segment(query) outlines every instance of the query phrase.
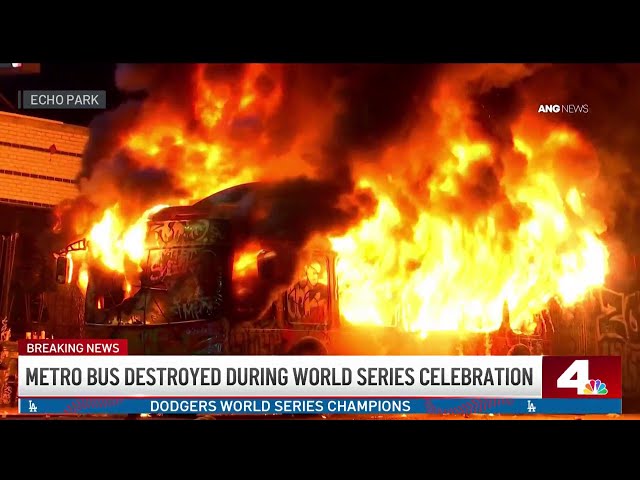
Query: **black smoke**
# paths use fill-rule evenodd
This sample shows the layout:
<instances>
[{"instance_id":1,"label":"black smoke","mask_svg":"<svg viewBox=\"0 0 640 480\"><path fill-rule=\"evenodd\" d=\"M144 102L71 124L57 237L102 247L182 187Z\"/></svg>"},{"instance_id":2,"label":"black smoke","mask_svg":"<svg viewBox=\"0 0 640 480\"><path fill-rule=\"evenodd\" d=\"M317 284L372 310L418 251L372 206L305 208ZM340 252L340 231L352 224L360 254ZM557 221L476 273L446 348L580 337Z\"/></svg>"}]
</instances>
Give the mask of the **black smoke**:
<instances>
[{"instance_id":1,"label":"black smoke","mask_svg":"<svg viewBox=\"0 0 640 480\"><path fill-rule=\"evenodd\" d=\"M441 208L477 219L491 209L506 227L515 228L527 213L524 207L510 204L504 192L505 177L514 178L526 174L527 160L514 149L511 126L518 117L541 104L589 104L589 114L557 116L546 120L570 124L582 132L594 144L598 159L564 157L558 167L581 175L603 178L600 205L609 209L610 231L625 239L629 249L640 249L638 226L640 207L634 194L640 186L635 159L640 146L640 94L635 87L640 76L639 65L272 65L254 81L257 95L267 97L280 87L282 95L275 110L267 114L237 115L226 124L212 128L203 121L198 105L202 80L237 95L249 67L238 65L119 65L116 74L117 85L132 98L93 122L80 176L83 198L100 207L122 201L137 212L165 198L178 198L186 194L176 173L184 164L180 148L166 147L169 160L157 165L141 162L123 147L122 139L162 112L183 128L210 141L221 141L232 146L236 154L223 168L237 173L250 166L246 159L269 167L268 186L260 193L249 217L252 234L272 243L286 240L294 253L316 234L338 235L374 211L376 200L370 191L356 186L355 161L378 167L378 172L405 173L394 199L407 216L417 215L416 199L427 208ZM460 184L460 194L441 206L432 204L424 181L438 168L428 151L439 147L436 138L437 113L428 107L437 87L444 84L471 105L472 135L492 143L492 155L476 163ZM398 158L394 166L378 162L387 146L401 143L424 128L425 152L418 159ZM302 152L296 150L297 141L316 127L322 133ZM250 144L262 145L249 156L241 154ZM290 155L299 156L300 163L290 162ZM404 163L415 163L398 169Z\"/></svg>"},{"instance_id":2,"label":"black smoke","mask_svg":"<svg viewBox=\"0 0 640 480\"><path fill-rule=\"evenodd\" d=\"M414 108L416 90L422 89L429 68L413 66L285 65L279 79L283 93L278 111L265 118L237 117L224 139L239 143L248 142L258 135L266 135L268 142L263 154L269 156L286 154L302 129L308 129L316 113L324 114L332 102L339 105L332 127L324 139L309 151L309 162L323 182L335 184L328 190L340 195L353 188L349 154L354 150L374 150L381 147L391 135L397 135L406 124ZM99 203L109 204L114 202L110 192L115 189L121 198L144 197L151 199L161 190L165 196L181 196L181 186L173 179L174 171L162 172L137 164L122 147L122 138L161 111L169 111L181 125L186 125L193 131L206 130L197 114L197 78L232 90L243 81L246 65L119 65L116 74L117 85L125 92L134 94L136 98L97 118L90 126L90 137L85 151L80 179L84 193ZM275 81L266 74L256 79L257 91L267 95L274 89ZM215 131L209 133L211 142L219 139ZM179 168L179 159L174 164Z\"/></svg>"},{"instance_id":3,"label":"black smoke","mask_svg":"<svg viewBox=\"0 0 640 480\"><path fill-rule=\"evenodd\" d=\"M121 105L116 109L98 116L91 123L89 137L83 156L82 168L79 174L79 180L90 179L96 167L102 163L108 163L110 158L116 155L120 146L120 132L124 132L132 129L136 124L139 117L143 102L131 100Z\"/></svg>"},{"instance_id":4,"label":"black smoke","mask_svg":"<svg viewBox=\"0 0 640 480\"><path fill-rule=\"evenodd\" d=\"M590 172L598 178L598 189L595 204L606 213L607 229L605 238L611 250L610 269L613 273L609 281L611 288L629 288L632 283L638 288L638 265L637 256L640 252L640 160L640 91L637 87L640 76L640 65L634 64L573 65L557 65L541 71L539 75L529 80L526 86L531 92L541 92L541 103L564 103L589 106L588 114L561 115L563 120L581 132L592 144L596 153L592 159L566 159L573 164L573 172Z\"/></svg>"},{"instance_id":5,"label":"black smoke","mask_svg":"<svg viewBox=\"0 0 640 480\"><path fill-rule=\"evenodd\" d=\"M437 66L403 65L298 65L269 66L254 82L257 95L269 96L279 87L282 95L275 111L262 115L236 116L230 123L213 128L206 124L198 105L203 81L235 96L246 75L247 65L119 65L116 74L116 84L132 97L115 109L95 119L90 128L90 137L83 158L82 170L79 177L84 211L96 211L116 203L127 206L127 212L134 215L166 198L179 198L187 195L176 174L185 165L180 148L167 146L162 164L152 165L147 161L142 162L123 146L123 139L133 132L153 128L154 117L168 115L181 129L212 142L224 142L240 153L260 137L260 150L253 152L252 161L267 163L274 174L256 196L244 224L249 230L246 235L269 245L286 245L287 254L295 255L315 235L338 235L374 212L376 200L372 192L356 186L353 168L354 157L373 162L391 141L402 141L417 121L418 105L424 102L436 78ZM314 130L316 124L321 134L302 152L295 151L296 140ZM251 166L242 164L243 155L237 154L238 160L230 160L223 168L238 171ZM300 160L291 162L291 155L301 155ZM304 174L296 170L302 164L306 165ZM62 210L74 214L74 207ZM294 275L292 262L289 277Z\"/></svg>"},{"instance_id":6,"label":"black smoke","mask_svg":"<svg viewBox=\"0 0 640 480\"><path fill-rule=\"evenodd\" d=\"M314 234L321 233L338 235L359 220L372 214L375 206L375 200L366 190L351 194L339 181L332 182L315 180L303 177L298 177L266 185L257 196L251 229L257 237L271 244L283 242L291 244L296 248L302 247Z\"/></svg>"},{"instance_id":7,"label":"black smoke","mask_svg":"<svg viewBox=\"0 0 640 480\"><path fill-rule=\"evenodd\" d=\"M589 109L587 114L563 114L560 119L576 128L594 145L598 159L597 165L583 164L576 168L596 169L602 181L602 205L610 207L609 230L624 238L629 247L636 252L640 251L640 229L640 205L637 193L640 186L640 163L638 159L640 151L640 91L637 87L640 76L640 65L572 65L553 66L542 71L524 85L532 98L535 92L539 92L540 103L563 103L580 105L587 104Z\"/></svg>"},{"instance_id":8,"label":"black smoke","mask_svg":"<svg viewBox=\"0 0 640 480\"><path fill-rule=\"evenodd\" d=\"M482 135L493 143L494 158L489 160L491 168L482 172L481 188L472 190L481 193L478 202L487 194L496 195L495 180L507 176L515 178L526 173L527 162L514 151L511 125L523 114L536 115L540 105L577 105L589 107L587 113L542 114L545 122L570 127L578 131L589 144L591 151L562 151L551 167L576 184L588 184L590 203L605 215L606 231L603 236L611 251L610 274L609 282L621 282L620 277L633 275L632 257L640 253L640 202L637 193L640 188L640 163L637 158L640 150L640 91L637 87L640 76L640 65L590 64L529 65L524 72L508 81L485 88L478 88L478 81L465 82L466 94L472 103L475 123ZM515 222L524 215L521 211L514 216Z\"/></svg>"},{"instance_id":9,"label":"black smoke","mask_svg":"<svg viewBox=\"0 0 640 480\"><path fill-rule=\"evenodd\" d=\"M417 104L432 76L435 67L408 65L285 65L281 74L283 96L278 111L266 118L238 118L232 127L230 137L241 137L240 132L252 127L268 137L268 147L263 153L267 155L283 155L302 130L308 129L316 110L324 109L331 103L338 105L332 125L326 136L311 150L308 161L315 171L314 178L290 179L270 188L269 200L281 212L286 204L297 206L282 215L281 221L273 211L269 216L268 225L290 225L301 242L318 229L329 232L343 224L351 224L361 216L357 205L362 201L364 212L370 211L372 199L361 193L349 199L341 200L355 189L350 161L356 152L375 159L375 152L410 126ZM174 177L175 172L138 165L121 146L123 136L146 121L149 115L160 109L167 109L196 131L200 127L194 107L198 93L196 89L196 73L213 84L233 87L241 82L246 67L242 65L171 65L119 65L116 74L117 85L125 92L134 92L144 98L128 101L113 111L97 118L91 126L90 138L84 156L80 180L97 192L99 183L109 180L123 199L146 197L152 201L160 195L184 193ZM268 93L273 90L275 81L266 74L257 78L258 91ZM296 177L295 172L289 172L286 177Z\"/></svg>"}]
</instances>

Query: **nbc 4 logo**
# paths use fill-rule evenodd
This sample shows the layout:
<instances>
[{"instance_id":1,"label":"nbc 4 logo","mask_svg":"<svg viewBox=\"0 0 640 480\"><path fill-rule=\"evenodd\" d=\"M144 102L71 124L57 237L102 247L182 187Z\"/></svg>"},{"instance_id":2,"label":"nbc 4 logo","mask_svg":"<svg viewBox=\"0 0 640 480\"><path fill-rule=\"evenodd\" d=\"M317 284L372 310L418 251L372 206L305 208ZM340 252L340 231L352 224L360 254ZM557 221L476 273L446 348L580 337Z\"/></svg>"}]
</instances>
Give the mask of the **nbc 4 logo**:
<instances>
[{"instance_id":1,"label":"nbc 4 logo","mask_svg":"<svg viewBox=\"0 0 640 480\"><path fill-rule=\"evenodd\" d=\"M562 389L575 389L578 395L607 395L608 391L605 384L599 379L594 380L589 378L589 360L575 360L557 380L557 388Z\"/></svg>"},{"instance_id":2,"label":"nbc 4 logo","mask_svg":"<svg viewBox=\"0 0 640 480\"><path fill-rule=\"evenodd\" d=\"M588 383L584 385L583 395L605 395L609 392L606 387L606 384L602 382L598 379L596 380L590 379Z\"/></svg>"}]
</instances>

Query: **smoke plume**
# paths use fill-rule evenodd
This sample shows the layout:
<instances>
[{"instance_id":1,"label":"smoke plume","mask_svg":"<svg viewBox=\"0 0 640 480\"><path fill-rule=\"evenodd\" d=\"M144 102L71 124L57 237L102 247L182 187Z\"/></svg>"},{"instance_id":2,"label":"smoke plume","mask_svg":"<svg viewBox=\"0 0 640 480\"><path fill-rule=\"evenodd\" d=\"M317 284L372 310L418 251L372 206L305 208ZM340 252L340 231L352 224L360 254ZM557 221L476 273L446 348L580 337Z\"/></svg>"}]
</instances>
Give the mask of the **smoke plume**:
<instances>
[{"instance_id":1,"label":"smoke plume","mask_svg":"<svg viewBox=\"0 0 640 480\"><path fill-rule=\"evenodd\" d=\"M85 152L80 180L82 200L100 209L119 203L127 204L127 213L134 217L153 204L193 197L193 189L205 191L209 184L222 184L260 166L258 180L268 181L251 215L253 234L268 241L286 240L294 250L303 247L313 235L342 234L351 226L374 211L376 200L369 190L356 187L353 168L355 157L374 162L393 138L402 138L416 119L416 106L430 85L434 67L412 66L274 65L253 74L251 65L120 65L116 73L117 84L123 91L135 93L138 97L97 118L90 127L90 139ZM203 142L226 145L226 156L211 173L215 179L200 178L202 190L186 184L184 173L191 168L200 172L208 158L176 143L174 130L186 137L185 142ZM248 89L258 97L254 111L237 109L231 113L220 111L221 118L214 122L217 104L206 104L209 95L226 99L224 108L240 101L250 79ZM130 147L132 135L153 136L160 132L155 140L162 150L150 157Z\"/></svg>"},{"instance_id":2,"label":"smoke plume","mask_svg":"<svg viewBox=\"0 0 640 480\"><path fill-rule=\"evenodd\" d=\"M519 185L532 170L532 162L517 144L518 131L541 143L535 166L557 173L556 178L595 194L595 203L606 219L608 231L626 243L624 250L637 250L638 205L633 193L640 185L634 159L640 143L635 133L640 125L640 95L635 87L640 71L637 65L484 65L119 65L115 76L118 87L132 99L93 121L80 175L81 195L66 212L71 212L76 235L89 223L93 213L116 204L126 205L125 213L133 218L157 203L194 202L228 186L255 180L266 182L249 214L251 235L269 242L287 241L294 254L316 235L338 236L374 213L384 193L403 214L390 233L400 239L410 238L423 212L446 219L454 218L473 229L479 220L491 217L501 235L497 237L507 250L513 234L532 215L531 206L515 197L509 186ZM565 125L580 133L586 141L556 148L562 155L546 155L543 140L553 128ZM489 146L468 153L474 157L462 174L451 165L451 138ZM589 105L587 114L546 115L537 112L540 104L566 104ZM417 268L420 259L395 268L399 270ZM376 178L376 189L361 179Z\"/></svg>"}]
</instances>

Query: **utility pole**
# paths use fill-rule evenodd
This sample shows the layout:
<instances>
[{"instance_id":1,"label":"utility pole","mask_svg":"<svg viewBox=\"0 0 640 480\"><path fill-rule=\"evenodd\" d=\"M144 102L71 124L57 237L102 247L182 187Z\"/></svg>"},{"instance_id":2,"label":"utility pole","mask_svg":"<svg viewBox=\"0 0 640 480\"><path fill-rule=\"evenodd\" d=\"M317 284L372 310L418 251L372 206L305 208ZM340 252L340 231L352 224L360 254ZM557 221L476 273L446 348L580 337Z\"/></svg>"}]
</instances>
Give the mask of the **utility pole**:
<instances>
[{"instance_id":1,"label":"utility pole","mask_svg":"<svg viewBox=\"0 0 640 480\"><path fill-rule=\"evenodd\" d=\"M20 63L0 63L0 77L4 76L13 77L21 75L35 75L40 73L40 64ZM4 93L0 90L0 110L6 111L7 110L13 113L17 113L18 110L12 101L10 101Z\"/></svg>"},{"instance_id":2,"label":"utility pole","mask_svg":"<svg viewBox=\"0 0 640 480\"><path fill-rule=\"evenodd\" d=\"M7 107L11 112L16 113L17 109L13 103L0 91L0 104L4 105L6 109Z\"/></svg>"}]
</instances>

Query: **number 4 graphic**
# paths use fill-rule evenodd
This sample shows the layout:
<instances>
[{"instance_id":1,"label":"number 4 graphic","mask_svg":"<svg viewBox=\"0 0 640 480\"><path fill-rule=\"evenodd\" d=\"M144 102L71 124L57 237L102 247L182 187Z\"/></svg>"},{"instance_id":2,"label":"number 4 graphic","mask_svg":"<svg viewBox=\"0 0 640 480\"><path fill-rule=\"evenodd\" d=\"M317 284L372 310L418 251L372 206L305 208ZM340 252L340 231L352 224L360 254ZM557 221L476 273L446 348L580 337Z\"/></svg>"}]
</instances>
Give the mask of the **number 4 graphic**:
<instances>
[{"instance_id":1,"label":"number 4 graphic","mask_svg":"<svg viewBox=\"0 0 640 480\"><path fill-rule=\"evenodd\" d=\"M586 384L589 383L589 360L575 360L557 380L557 389L575 389L578 395L583 395L584 389Z\"/></svg>"}]
</instances>

